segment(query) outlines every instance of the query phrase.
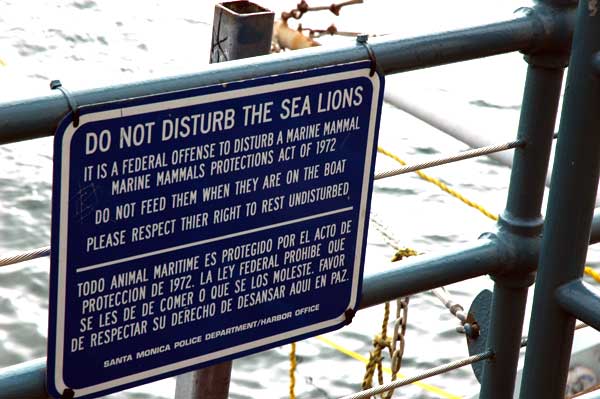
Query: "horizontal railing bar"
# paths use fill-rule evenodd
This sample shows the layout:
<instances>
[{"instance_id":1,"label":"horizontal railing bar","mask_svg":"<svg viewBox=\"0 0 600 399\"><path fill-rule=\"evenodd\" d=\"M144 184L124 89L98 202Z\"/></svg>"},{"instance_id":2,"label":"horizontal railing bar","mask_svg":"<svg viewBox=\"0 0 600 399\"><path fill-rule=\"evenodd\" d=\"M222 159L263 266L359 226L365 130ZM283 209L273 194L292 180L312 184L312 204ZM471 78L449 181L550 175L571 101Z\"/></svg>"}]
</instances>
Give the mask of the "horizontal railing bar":
<instances>
[{"instance_id":1,"label":"horizontal railing bar","mask_svg":"<svg viewBox=\"0 0 600 399\"><path fill-rule=\"evenodd\" d=\"M360 308L364 308L388 301L401 296L431 289L446 284L490 273L498 270L504 265L496 240L482 239L473 244L458 246L456 250L435 256L429 256L425 255L403 261L401 267L394 268L388 272L381 273L363 278L363 292ZM45 390L45 359L37 359L36 361L20 364L6 368L0 370L0 399L15 399L25 397L30 399L47 398L47 394ZM22 390L27 389L27 394L23 396L23 391L16 390L20 386Z\"/></svg>"},{"instance_id":2,"label":"horizontal railing bar","mask_svg":"<svg viewBox=\"0 0 600 399\"><path fill-rule=\"evenodd\" d=\"M535 10L523 16L506 21L470 28L406 39L391 35L372 38L370 45L376 57L378 66L385 75L517 51L524 51L536 48L558 47L567 50L572 35L574 20L572 11L556 12ZM334 48L325 46L214 64L197 73L112 86L83 91L71 90L72 96L80 106L106 102L254 78L369 59L363 45L348 45ZM62 94L53 92L44 97L28 99L12 102L0 103L0 144L52 135L61 118L67 113L68 107Z\"/></svg>"},{"instance_id":3,"label":"horizontal railing bar","mask_svg":"<svg viewBox=\"0 0 600 399\"><path fill-rule=\"evenodd\" d=\"M500 249L497 240L485 238L472 243L454 246L452 250L431 255L422 255L403 260L398 266L376 274L364 276L363 283L362 298L360 302L360 309L381 304L393 299L429 290L460 281L492 273L497 272L510 261Z\"/></svg>"},{"instance_id":4,"label":"horizontal railing bar","mask_svg":"<svg viewBox=\"0 0 600 399\"><path fill-rule=\"evenodd\" d=\"M525 143L519 140L496 145L492 145L464 151L455 154L447 155L434 159L410 165L403 166L392 170L378 173L375 174L374 179L375 180L386 178L433 167L447 164L481 156L496 153L502 151L513 149L517 147L522 147Z\"/></svg>"},{"instance_id":5,"label":"horizontal railing bar","mask_svg":"<svg viewBox=\"0 0 600 399\"><path fill-rule=\"evenodd\" d=\"M600 292L580 279L576 279L559 287L556 291L556 297L557 301L562 308L578 319L599 331L600 331Z\"/></svg>"},{"instance_id":6,"label":"horizontal railing bar","mask_svg":"<svg viewBox=\"0 0 600 399\"><path fill-rule=\"evenodd\" d=\"M360 307L366 307L376 305L398 297L439 287L446 284L437 281L454 282L490 273L499 269L502 265L499 258L499 254L494 240L482 239L474 243L456 247L451 251L433 255L424 255L403 261L400 267L392 268L388 271L363 278L363 304L366 299L368 304ZM4 258L0 258L0 265L3 266L50 255L50 247L44 247L35 250ZM389 288L380 286L380 280L384 281L390 278L393 282ZM438 275L436 278L424 277L418 277L422 274L428 275L432 273ZM399 280L401 282L400 286L396 286Z\"/></svg>"},{"instance_id":7,"label":"horizontal railing bar","mask_svg":"<svg viewBox=\"0 0 600 399\"><path fill-rule=\"evenodd\" d=\"M0 267L14 264L50 255L50 247L48 246L26 251L20 253L3 257L0 256ZM590 240L590 244L594 244L600 242L600 208L597 208L593 217Z\"/></svg>"},{"instance_id":8,"label":"horizontal railing bar","mask_svg":"<svg viewBox=\"0 0 600 399\"><path fill-rule=\"evenodd\" d=\"M0 398L3 399L45 399L49 397L46 388L46 358L39 358L0 369Z\"/></svg>"},{"instance_id":9,"label":"horizontal railing bar","mask_svg":"<svg viewBox=\"0 0 600 399\"><path fill-rule=\"evenodd\" d=\"M364 277L360 309L365 308L386 302L395 298L429 290L440 286L491 273L497 272L511 262L501 249L497 240L485 238L473 243L456 246L453 250L435 255L423 255L402 261L401 265L387 271ZM20 364L6 368L0 370L0 399L14 399L24 397L35 399L48 397L45 388L45 358ZM596 227L600 230L600 218ZM26 395L22 392L27 388Z\"/></svg>"},{"instance_id":10,"label":"horizontal railing bar","mask_svg":"<svg viewBox=\"0 0 600 399\"><path fill-rule=\"evenodd\" d=\"M15 255L3 256L0 255L0 267L14 264L50 255L50 246L39 248L21 252ZM590 240L590 244L594 244L600 242L600 208L596 208L593 219L592 224Z\"/></svg>"}]
</instances>

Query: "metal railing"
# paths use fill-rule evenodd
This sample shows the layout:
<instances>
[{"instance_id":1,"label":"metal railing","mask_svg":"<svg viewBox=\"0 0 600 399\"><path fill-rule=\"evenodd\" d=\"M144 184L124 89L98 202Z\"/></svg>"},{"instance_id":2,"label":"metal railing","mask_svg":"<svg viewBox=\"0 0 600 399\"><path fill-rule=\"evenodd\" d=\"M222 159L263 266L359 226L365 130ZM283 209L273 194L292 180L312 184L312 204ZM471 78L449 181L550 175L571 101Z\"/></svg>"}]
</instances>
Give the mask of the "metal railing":
<instances>
[{"instance_id":1,"label":"metal railing","mask_svg":"<svg viewBox=\"0 0 600 399\"><path fill-rule=\"evenodd\" d=\"M600 170L600 15L596 1L581 0L576 16L576 1L545 0L515 19L468 29L408 39L388 36L371 40L370 45L384 74L391 74L516 51L525 53L528 69L517 139L522 144L515 149L507 203L494 232L487 233L475 242L458 246L446 252L405 260L401 268L394 268L364 278L361 308L486 274L495 281L487 347L490 353L484 365L480 398L511 398L513 394L528 288L537 276L531 325L520 398L563 398L575 317L600 330L600 296L581 282L588 244L600 242L600 213L593 214ZM352 45L339 48L316 48L215 64L200 73L71 93L80 106L294 71L366 59L365 47ZM51 135L66 110L65 100L59 92L45 97L0 104L0 144ZM0 370L0 398L46 398L44 358ZM570 64L545 224L541 215L542 200L564 69Z\"/></svg>"}]
</instances>

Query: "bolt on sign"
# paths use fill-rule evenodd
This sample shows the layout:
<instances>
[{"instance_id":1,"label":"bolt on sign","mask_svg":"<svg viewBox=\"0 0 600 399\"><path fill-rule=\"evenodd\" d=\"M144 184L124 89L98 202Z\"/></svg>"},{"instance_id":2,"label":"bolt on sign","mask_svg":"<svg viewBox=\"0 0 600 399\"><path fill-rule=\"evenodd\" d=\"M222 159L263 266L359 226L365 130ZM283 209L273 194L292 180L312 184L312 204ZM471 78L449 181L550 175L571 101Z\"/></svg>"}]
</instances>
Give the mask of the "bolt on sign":
<instances>
[{"instance_id":1,"label":"bolt on sign","mask_svg":"<svg viewBox=\"0 0 600 399\"><path fill-rule=\"evenodd\" d=\"M266 349L339 328L347 323L359 303L370 199L383 87L381 75L370 76L370 62L359 62L85 107L80 110L80 124L75 128L70 114L62 121L55 135L48 371L48 391L54 396L95 397Z\"/></svg>"}]
</instances>

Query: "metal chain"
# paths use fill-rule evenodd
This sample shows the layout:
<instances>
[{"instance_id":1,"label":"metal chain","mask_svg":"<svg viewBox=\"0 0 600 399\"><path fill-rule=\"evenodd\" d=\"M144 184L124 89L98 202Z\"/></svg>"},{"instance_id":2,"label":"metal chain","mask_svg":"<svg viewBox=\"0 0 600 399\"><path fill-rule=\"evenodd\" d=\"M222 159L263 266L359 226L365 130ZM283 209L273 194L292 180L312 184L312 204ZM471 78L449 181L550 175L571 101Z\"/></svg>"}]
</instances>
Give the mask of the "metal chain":
<instances>
[{"instance_id":1,"label":"metal chain","mask_svg":"<svg viewBox=\"0 0 600 399\"><path fill-rule=\"evenodd\" d=\"M392 260L392 262L399 260L405 257L418 255L417 252L409 248L402 248L399 243L386 226L379 220L379 216L375 212L371 211L370 220L374 227L382 236L386 243L397 251ZM448 292L444 287L439 287L430 291L434 294L434 295L461 323L463 326L467 321L467 315L462 306L454 301Z\"/></svg>"},{"instance_id":2,"label":"metal chain","mask_svg":"<svg viewBox=\"0 0 600 399\"><path fill-rule=\"evenodd\" d=\"M349 0L338 3L334 3L328 6L317 6L311 7L305 0L301 0L297 5L296 8L288 12L282 12L281 19L286 22L289 18L300 19L306 12L313 11L322 11L327 10L331 11L334 15L338 16L341 9L345 6L363 3L363 0Z\"/></svg>"},{"instance_id":3,"label":"metal chain","mask_svg":"<svg viewBox=\"0 0 600 399\"><path fill-rule=\"evenodd\" d=\"M363 389L371 388L375 370L377 370L379 385L383 384L382 350L387 349L389 353L391 365L391 381L395 381L401 366L406 343L405 336L407 326L409 297L405 297L396 299L396 308L393 332L391 337L387 337L387 329L389 317L390 303L386 302L384 308L384 316L381 333L374 338L373 343L374 348L370 353L369 361L366 367L365 374L362 385ZM384 224L379 219L376 213L371 212L370 220L373 224L377 231L379 231L387 244L396 250L392 262L398 261L406 257L417 255L417 252L409 248L402 248ZM393 394L393 390L380 395L384 399L390 399Z\"/></svg>"},{"instance_id":4,"label":"metal chain","mask_svg":"<svg viewBox=\"0 0 600 399\"><path fill-rule=\"evenodd\" d=\"M405 334L407 326L409 296L396 300L397 311L396 309L396 319L394 323L394 330L390 347L391 366L392 374L392 380L396 379L397 374L400 369L405 347ZM390 393L390 397L393 392L392 390Z\"/></svg>"},{"instance_id":5,"label":"metal chain","mask_svg":"<svg viewBox=\"0 0 600 399\"><path fill-rule=\"evenodd\" d=\"M298 33L299 32L307 31L310 38L319 38L324 34L333 35L354 37L359 35L361 32L339 31L335 25L336 24L331 24L328 28L324 29L316 29L305 27L299 23L297 29Z\"/></svg>"},{"instance_id":6,"label":"metal chain","mask_svg":"<svg viewBox=\"0 0 600 399\"><path fill-rule=\"evenodd\" d=\"M366 399L378 394L407 385L420 381L424 379L450 371L484 360L492 358L494 355L493 351L489 351L478 354L429 369L412 377L402 379L378 386L367 389L356 393L339 398L340 399ZM577 323L573 330L578 330L589 326L584 323ZM523 337L521 347L526 346L527 344L527 337Z\"/></svg>"}]
</instances>

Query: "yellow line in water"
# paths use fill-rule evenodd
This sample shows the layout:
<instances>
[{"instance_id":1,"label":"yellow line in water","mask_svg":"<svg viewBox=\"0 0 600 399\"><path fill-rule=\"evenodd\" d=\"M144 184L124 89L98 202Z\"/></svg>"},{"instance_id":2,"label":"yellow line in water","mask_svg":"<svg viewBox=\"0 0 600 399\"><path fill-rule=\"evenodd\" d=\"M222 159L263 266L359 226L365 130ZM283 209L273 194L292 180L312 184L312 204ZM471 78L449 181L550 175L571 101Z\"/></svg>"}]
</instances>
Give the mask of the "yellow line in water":
<instances>
[{"instance_id":1,"label":"yellow line in water","mask_svg":"<svg viewBox=\"0 0 600 399\"><path fill-rule=\"evenodd\" d=\"M368 363L368 359L365 357L338 344L323 336L318 336L315 338L344 354L366 364ZM454 395L438 387L424 383L420 382L412 383L426 391L433 393L441 397L449 399L462 399L462 397ZM387 367L382 368L387 374L391 374L391 369ZM405 375L398 373L398 378L405 378Z\"/></svg>"}]
</instances>

